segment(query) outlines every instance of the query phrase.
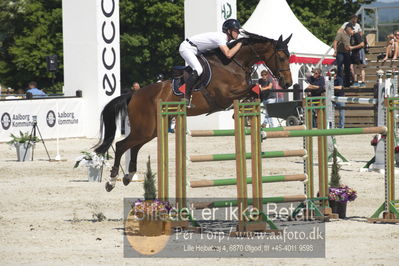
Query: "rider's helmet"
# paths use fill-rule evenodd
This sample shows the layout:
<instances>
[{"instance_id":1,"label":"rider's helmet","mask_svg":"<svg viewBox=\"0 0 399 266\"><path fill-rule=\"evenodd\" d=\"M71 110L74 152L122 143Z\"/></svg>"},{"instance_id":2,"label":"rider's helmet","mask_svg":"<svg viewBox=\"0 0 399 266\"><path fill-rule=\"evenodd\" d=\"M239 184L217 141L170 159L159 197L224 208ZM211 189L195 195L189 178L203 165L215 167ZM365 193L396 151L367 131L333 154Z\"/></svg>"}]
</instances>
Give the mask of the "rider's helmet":
<instances>
[{"instance_id":1,"label":"rider's helmet","mask_svg":"<svg viewBox=\"0 0 399 266\"><path fill-rule=\"evenodd\" d=\"M241 29L241 26L239 21L235 19L227 19L223 24L222 29L223 33L227 33L229 29L230 30L237 30Z\"/></svg>"}]
</instances>

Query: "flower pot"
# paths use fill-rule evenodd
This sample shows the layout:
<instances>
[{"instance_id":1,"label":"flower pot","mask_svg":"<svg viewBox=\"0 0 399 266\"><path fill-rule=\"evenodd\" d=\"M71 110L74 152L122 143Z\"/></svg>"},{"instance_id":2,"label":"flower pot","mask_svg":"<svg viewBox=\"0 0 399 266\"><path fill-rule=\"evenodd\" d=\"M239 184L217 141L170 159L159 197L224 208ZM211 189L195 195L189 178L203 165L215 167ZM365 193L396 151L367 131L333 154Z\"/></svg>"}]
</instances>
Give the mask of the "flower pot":
<instances>
[{"instance_id":1,"label":"flower pot","mask_svg":"<svg viewBox=\"0 0 399 266\"><path fill-rule=\"evenodd\" d=\"M154 220L150 218L148 219L144 219L139 221L139 229L140 235L145 236L159 236L163 234L165 230L165 221L159 220Z\"/></svg>"},{"instance_id":2,"label":"flower pot","mask_svg":"<svg viewBox=\"0 0 399 266\"><path fill-rule=\"evenodd\" d=\"M332 210L332 212L338 214L340 219L342 219L346 218L346 210L347 202L331 201L329 201L329 204Z\"/></svg>"},{"instance_id":3,"label":"flower pot","mask_svg":"<svg viewBox=\"0 0 399 266\"><path fill-rule=\"evenodd\" d=\"M14 144L16 148L17 154L17 160L21 162L22 161L31 161L32 159L32 153L33 149L32 148L34 144L28 144L28 142L24 142L26 143L16 143ZM26 152L26 156L25 154Z\"/></svg>"},{"instance_id":4,"label":"flower pot","mask_svg":"<svg viewBox=\"0 0 399 266\"><path fill-rule=\"evenodd\" d=\"M91 182L101 182L102 176L102 168L88 167L88 181Z\"/></svg>"}]
</instances>

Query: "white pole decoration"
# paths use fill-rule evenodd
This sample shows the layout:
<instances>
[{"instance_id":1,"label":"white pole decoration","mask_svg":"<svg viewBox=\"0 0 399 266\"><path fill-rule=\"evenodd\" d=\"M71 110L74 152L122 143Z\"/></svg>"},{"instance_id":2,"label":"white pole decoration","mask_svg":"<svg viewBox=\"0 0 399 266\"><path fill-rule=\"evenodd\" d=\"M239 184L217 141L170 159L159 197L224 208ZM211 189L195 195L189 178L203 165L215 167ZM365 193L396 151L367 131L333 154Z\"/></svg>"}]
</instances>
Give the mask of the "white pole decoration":
<instances>
[{"instance_id":1,"label":"white pole decoration","mask_svg":"<svg viewBox=\"0 0 399 266\"><path fill-rule=\"evenodd\" d=\"M65 95L74 97L76 90L82 90L84 105L85 136L89 137L98 137L100 121L100 116L103 106L114 98L120 95L120 61L119 38L119 0L63 0L63 32L64 54L64 80L65 84L64 91Z\"/></svg>"}]
</instances>

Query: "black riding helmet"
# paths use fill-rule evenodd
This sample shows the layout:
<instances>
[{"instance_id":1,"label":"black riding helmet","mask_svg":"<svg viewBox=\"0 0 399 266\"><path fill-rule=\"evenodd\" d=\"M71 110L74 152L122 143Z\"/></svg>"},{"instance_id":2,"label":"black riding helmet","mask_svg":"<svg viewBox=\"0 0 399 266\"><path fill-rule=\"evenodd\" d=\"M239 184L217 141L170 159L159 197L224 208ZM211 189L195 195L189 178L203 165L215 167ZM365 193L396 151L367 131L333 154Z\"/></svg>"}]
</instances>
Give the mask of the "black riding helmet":
<instances>
[{"instance_id":1,"label":"black riding helmet","mask_svg":"<svg viewBox=\"0 0 399 266\"><path fill-rule=\"evenodd\" d=\"M241 26L239 21L235 19L227 19L223 24L222 29L223 33L227 33L229 29L230 30L237 30L241 29Z\"/></svg>"}]
</instances>

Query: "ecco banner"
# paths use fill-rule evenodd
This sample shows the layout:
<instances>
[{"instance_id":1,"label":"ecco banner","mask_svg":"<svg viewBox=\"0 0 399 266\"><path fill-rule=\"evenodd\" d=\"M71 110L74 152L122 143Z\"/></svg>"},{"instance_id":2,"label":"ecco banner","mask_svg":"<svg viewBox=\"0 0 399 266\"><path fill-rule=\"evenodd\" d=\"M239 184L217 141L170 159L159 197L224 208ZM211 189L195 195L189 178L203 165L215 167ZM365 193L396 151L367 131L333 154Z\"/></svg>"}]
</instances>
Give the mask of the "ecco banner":
<instances>
[{"instance_id":1,"label":"ecco banner","mask_svg":"<svg viewBox=\"0 0 399 266\"><path fill-rule=\"evenodd\" d=\"M10 101L0 101L0 140L1 142L10 140L10 133L19 134L19 131L31 133L34 121L37 120L37 125L43 138L48 139L56 138L57 136L61 138L66 137L80 137L84 136L84 125L83 121L84 117L82 111L83 101L80 97L79 99L54 99Z\"/></svg>"}]
</instances>

